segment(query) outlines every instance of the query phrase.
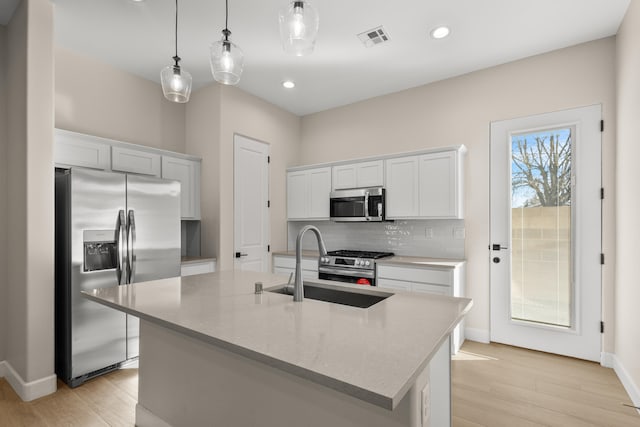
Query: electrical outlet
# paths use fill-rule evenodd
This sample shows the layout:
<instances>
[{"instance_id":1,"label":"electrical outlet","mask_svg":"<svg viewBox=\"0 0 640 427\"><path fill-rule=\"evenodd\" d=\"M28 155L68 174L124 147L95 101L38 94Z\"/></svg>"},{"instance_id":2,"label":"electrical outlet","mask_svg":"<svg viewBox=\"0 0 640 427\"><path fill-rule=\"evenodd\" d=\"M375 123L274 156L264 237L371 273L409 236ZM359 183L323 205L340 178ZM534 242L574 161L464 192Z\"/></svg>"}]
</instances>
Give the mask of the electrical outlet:
<instances>
[{"instance_id":1,"label":"electrical outlet","mask_svg":"<svg viewBox=\"0 0 640 427\"><path fill-rule=\"evenodd\" d=\"M453 230L453 237L456 239L464 239L465 237L465 228L459 227L455 227Z\"/></svg>"},{"instance_id":2,"label":"electrical outlet","mask_svg":"<svg viewBox=\"0 0 640 427\"><path fill-rule=\"evenodd\" d=\"M434 237L434 231L432 227L426 227L425 230L425 235L426 239L433 239Z\"/></svg>"},{"instance_id":3,"label":"electrical outlet","mask_svg":"<svg viewBox=\"0 0 640 427\"><path fill-rule=\"evenodd\" d=\"M430 407L431 403L430 398L430 383L427 383L423 389L421 394L422 400L422 415L421 419L422 427L430 427L430 417L431 411Z\"/></svg>"}]
</instances>

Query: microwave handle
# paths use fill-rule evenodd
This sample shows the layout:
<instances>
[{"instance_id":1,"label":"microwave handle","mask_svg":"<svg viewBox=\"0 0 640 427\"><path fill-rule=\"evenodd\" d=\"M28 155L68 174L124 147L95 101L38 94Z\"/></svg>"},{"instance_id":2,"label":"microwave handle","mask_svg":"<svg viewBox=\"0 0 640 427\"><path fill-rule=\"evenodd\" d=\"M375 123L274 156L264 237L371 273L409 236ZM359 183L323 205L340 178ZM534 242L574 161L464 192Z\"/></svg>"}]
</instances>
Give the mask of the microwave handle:
<instances>
[{"instance_id":1,"label":"microwave handle","mask_svg":"<svg viewBox=\"0 0 640 427\"><path fill-rule=\"evenodd\" d=\"M364 216L367 218L369 218L369 198L370 194L369 191L366 191L365 194L364 208L365 208L364 212Z\"/></svg>"}]
</instances>

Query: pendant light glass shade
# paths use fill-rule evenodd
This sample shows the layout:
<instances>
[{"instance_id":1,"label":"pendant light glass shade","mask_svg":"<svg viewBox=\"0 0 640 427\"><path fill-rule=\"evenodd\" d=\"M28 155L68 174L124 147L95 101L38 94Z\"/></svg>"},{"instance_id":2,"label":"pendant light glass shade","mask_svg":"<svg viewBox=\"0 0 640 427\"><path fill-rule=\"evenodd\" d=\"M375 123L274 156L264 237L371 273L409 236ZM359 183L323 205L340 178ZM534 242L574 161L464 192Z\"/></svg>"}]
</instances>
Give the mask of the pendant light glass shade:
<instances>
[{"instance_id":1,"label":"pendant light glass shade","mask_svg":"<svg viewBox=\"0 0 640 427\"><path fill-rule=\"evenodd\" d=\"M210 61L211 69L214 79L218 82L227 85L236 85L240 80L243 69L244 61L244 55L241 49L229 40L231 32L226 29L222 31L223 35L221 40L211 44L210 49Z\"/></svg>"},{"instance_id":2,"label":"pendant light glass shade","mask_svg":"<svg viewBox=\"0 0 640 427\"><path fill-rule=\"evenodd\" d=\"M319 27L319 17L315 9L306 1L293 1L280 11L279 15L280 33L284 51L287 53L299 56L307 55L313 52Z\"/></svg>"},{"instance_id":3,"label":"pendant light glass shade","mask_svg":"<svg viewBox=\"0 0 640 427\"><path fill-rule=\"evenodd\" d=\"M192 85L192 77L190 73L182 68L178 65L170 65L162 69L161 74L161 84L165 98L173 102L180 103L184 103L188 102L190 96Z\"/></svg>"},{"instance_id":4,"label":"pendant light glass shade","mask_svg":"<svg viewBox=\"0 0 640 427\"><path fill-rule=\"evenodd\" d=\"M192 84L192 77L190 73L184 69L180 67L179 63L181 59L178 55L178 0L175 0L175 46L174 65L169 65L161 70L161 84L165 98L173 102L180 103L184 103L188 102L190 96Z\"/></svg>"}]
</instances>

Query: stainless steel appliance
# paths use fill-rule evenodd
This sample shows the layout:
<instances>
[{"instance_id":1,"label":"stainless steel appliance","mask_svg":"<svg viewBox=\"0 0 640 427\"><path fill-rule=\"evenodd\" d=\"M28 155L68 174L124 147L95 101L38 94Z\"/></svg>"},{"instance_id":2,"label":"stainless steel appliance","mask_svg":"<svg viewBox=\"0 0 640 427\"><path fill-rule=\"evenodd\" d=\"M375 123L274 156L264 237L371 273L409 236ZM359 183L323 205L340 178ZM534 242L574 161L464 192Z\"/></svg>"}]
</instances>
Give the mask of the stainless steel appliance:
<instances>
[{"instance_id":1,"label":"stainless steel appliance","mask_svg":"<svg viewBox=\"0 0 640 427\"><path fill-rule=\"evenodd\" d=\"M385 221L385 189L381 187L375 187L373 188L367 188L343 190L335 190L330 193L330 218L334 221L356 222L377 221Z\"/></svg>"},{"instance_id":2,"label":"stainless steel appliance","mask_svg":"<svg viewBox=\"0 0 640 427\"><path fill-rule=\"evenodd\" d=\"M72 388L97 375L118 368L122 362L137 357L139 319L90 301L81 296L80 291L177 276L180 276L180 182L163 180L157 178L72 168L67 170L56 169L55 188L55 239L56 245L55 266L56 374Z\"/></svg>"},{"instance_id":3,"label":"stainless steel appliance","mask_svg":"<svg viewBox=\"0 0 640 427\"><path fill-rule=\"evenodd\" d=\"M393 256L394 254L390 252L379 252L346 250L339 250L335 251L330 251L324 256L320 256L319 265L319 277L320 279L337 281L365 285L376 286L376 279L375 260L382 258Z\"/></svg>"}]
</instances>

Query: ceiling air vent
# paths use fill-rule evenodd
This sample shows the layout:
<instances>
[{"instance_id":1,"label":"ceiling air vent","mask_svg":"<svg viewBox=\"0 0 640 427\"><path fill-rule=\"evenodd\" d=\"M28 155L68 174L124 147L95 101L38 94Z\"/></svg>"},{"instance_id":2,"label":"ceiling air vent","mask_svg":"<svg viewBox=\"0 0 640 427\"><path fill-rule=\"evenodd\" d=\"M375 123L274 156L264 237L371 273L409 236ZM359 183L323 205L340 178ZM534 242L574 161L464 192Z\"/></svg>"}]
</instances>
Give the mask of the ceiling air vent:
<instances>
[{"instance_id":1,"label":"ceiling air vent","mask_svg":"<svg viewBox=\"0 0 640 427\"><path fill-rule=\"evenodd\" d=\"M381 25L378 27L358 34L358 37L361 41L367 48L384 43L385 43L391 40L388 34Z\"/></svg>"}]
</instances>

